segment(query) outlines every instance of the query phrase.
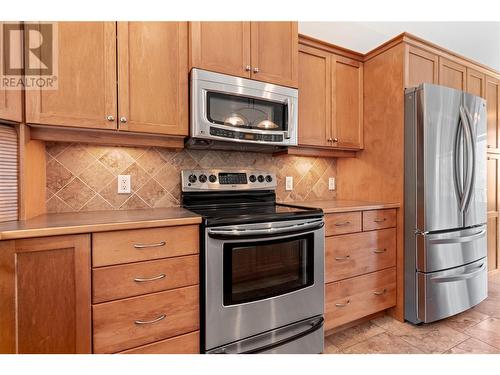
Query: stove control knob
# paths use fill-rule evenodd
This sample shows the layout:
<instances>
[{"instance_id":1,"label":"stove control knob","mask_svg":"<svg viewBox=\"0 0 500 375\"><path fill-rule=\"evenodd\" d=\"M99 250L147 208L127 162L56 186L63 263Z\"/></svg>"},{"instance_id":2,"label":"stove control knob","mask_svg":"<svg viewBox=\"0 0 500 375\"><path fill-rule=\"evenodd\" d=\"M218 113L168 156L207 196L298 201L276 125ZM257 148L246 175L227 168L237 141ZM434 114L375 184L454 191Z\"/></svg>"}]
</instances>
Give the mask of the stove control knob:
<instances>
[{"instance_id":1,"label":"stove control knob","mask_svg":"<svg viewBox=\"0 0 500 375\"><path fill-rule=\"evenodd\" d=\"M201 174L199 177L199 181L202 183L205 183L207 180L207 176L205 174Z\"/></svg>"},{"instance_id":2,"label":"stove control knob","mask_svg":"<svg viewBox=\"0 0 500 375\"><path fill-rule=\"evenodd\" d=\"M260 183L264 182L264 176L260 175L258 176L258 180Z\"/></svg>"},{"instance_id":3,"label":"stove control knob","mask_svg":"<svg viewBox=\"0 0 500 375\"><path fill-rule=\"evenodd\" d=\"M212 175L209 176L209 180L211 183L215 183L217 181L217 177L216 176L212 174Z\"/></svg>"},{"instance_id":4,"label":"stove control knob","mask_svg":"<svg viewBox=\"0 0 500 375\"><path fill-rule=\"evenodd\" d=\"M274 180L273 179L271 175L267 175L265 178L266 182L270 183Z\"/></svg>"},{"instance_id":5,"label":"stove control knob","mask_svg":"<svg viewBox=\"0 0 500 375\"><path fill-rule=\"evenodd\" d=\"M254 175L250 175L249 178L250 182L254 183L256 180L256 176Z\"/></svg>"},{"instance_id":6,"label":"stove control knob","mask_svg":"<svg viewBox=\"0 0 500 375\"><path fill-rule=\"evenodd\" d=\"M198 180L197 179L196 175L192 174L190 176L189 174L188 180L190 183L194 183Z\"/></svg>"}]
</instances>

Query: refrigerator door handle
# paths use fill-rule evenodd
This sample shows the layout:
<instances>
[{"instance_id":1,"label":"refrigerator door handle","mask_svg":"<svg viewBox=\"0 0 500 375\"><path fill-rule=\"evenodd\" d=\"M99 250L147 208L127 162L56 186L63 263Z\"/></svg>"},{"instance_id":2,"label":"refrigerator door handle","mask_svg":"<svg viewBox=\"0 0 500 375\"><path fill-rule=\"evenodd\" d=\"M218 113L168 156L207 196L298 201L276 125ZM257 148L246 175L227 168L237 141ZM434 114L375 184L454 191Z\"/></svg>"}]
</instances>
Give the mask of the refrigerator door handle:
<instances>
[{"instance_id":1,"label":"refrigerator door handle","mask_svg":"<svg viewBox=\"0 0 500 375\"><path fill-rule=\"evenodd\" d=\"M474 158L475 160L473 141L472 136L471 129L466 112L463 106L460 106L460 116L461 122L463 126L467 149L466 156L467 154L466 163L467 166L465 172L465 185L462 199L460 209L461 213L465 211L466 205L469 200L472 190L474 167Z\"/></svg>"},{"instance_id":2,"label":"refrigerator door handle","mask_svg":"<svg viewBox=\"0 0 500 375\"><path fill-rule=\"evenodd\" d=\"M431 281L437 283L441 283L459 281L469 279L474 277L482 272L486 267L486 262L483 262L482 264L474 268L474 270L469 272L465 272L460 274L451 276L435 277L431 278Z\"/></svg>"},{"instance_id":3,"label":"refrigerator door handle","mask_svg":"<svg viewBox=\"0 0 500 375\"><path fill-rule=\"evenodd\" d=\"M483 237L486 233L486 229L482 229L482 230L478 232L468 236L452 238L436 239L430 239L429 242L431 244L451 244L460 243L471 242L479 238Z\"/></svg>"},{"instance_id":4,"label":"refrigerator door handle","mask_svg":"<svg viewBox=\"0 0 500 375\"><path fill-rule=\"evenodd\" d=\"M463 140L463 132L464 126L463 122L459 119L459 125L457 131L454 149L455 158L454 163L454 181L459 202L459 207L462 207L463 197L463 180L462 175L460 172L461 167L460 162L460 152L461 144Z\"/></svg>"}]
</instances>

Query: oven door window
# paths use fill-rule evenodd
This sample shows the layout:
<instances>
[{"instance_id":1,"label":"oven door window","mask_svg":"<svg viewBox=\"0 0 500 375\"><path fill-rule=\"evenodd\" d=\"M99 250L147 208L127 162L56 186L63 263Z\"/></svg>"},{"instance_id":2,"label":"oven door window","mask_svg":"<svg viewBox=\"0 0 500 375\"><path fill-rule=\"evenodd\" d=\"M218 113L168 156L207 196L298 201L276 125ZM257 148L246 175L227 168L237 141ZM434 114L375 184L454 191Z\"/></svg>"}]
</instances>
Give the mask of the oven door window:
<instances>
[{"instance_id":1,"label":"oven door window","mask_svg":"<svg viewBox=\"0 0 500 375\"><path fill-rule=\"evenodd\" d=\"M302 236L284 239L256 242L226 243L223 249L223 301L225 306L238 304L265 299L298 290L314 284L314 237L312 233Z\"/></svg>"},{"instance_id":2,"label":"oven door window","mask_svg":"<svg viewBox=\"0 0 500 375\"><path fill-rule=\"evenodd\" d=\"M207 118L211 123L244 129L252 129L272 131L287 131L287 113L288 109L286 104L263 100L214 92L207 92Z\"/></svg>"}]
</instances>

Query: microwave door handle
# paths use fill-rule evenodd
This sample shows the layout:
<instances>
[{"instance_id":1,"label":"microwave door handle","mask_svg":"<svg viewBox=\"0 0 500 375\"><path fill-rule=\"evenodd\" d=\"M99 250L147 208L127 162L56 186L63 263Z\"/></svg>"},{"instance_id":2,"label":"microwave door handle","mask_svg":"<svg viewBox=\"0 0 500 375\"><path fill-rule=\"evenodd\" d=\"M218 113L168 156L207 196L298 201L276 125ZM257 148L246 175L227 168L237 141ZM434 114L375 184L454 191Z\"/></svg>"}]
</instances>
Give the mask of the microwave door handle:
<instances>
[{"instance_id":1,"label":"microwave door handle","mask_svg":"<svg viewBox=\"0 0 500 375\"><path fill-rule=\"evenodd\" d=\"M293 102L289 99L287 99L288 109L289 107L288 114L288 119L287 130L285 133L285 138L287 139L291 139L292 136L290 128L290 125L293 121L293 109L294 111Z\"/></svg>"}]
</instances>

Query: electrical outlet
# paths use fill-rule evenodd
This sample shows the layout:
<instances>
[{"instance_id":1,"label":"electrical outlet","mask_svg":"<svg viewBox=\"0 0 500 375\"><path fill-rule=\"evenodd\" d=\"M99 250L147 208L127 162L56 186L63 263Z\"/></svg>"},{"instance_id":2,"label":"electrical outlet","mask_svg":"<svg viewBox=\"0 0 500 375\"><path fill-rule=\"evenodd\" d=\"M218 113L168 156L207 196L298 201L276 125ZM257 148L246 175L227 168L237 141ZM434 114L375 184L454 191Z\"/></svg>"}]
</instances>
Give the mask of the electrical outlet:
<instances>
[{"instance_id":1,"label":"electrical outlet","mask_svg":"<svg viewBox=\"0 0 500 375\"><path fill-rule=\"evenodd\" d=\"M130 194L131 192L131 176L129 175L118 175L118 188L117 190L118 194Z\"/></svg>"},{"instance_id":2,"label":"electrical outlet","mask_svg":"<svg viewBox=\"0 0 500 375\"><path fill-rule=\"evenodd\" d=\"M328 185L329 190L335 190L336 188L336 184L335 179L334 177L330 177L328 181L329 182Z\"/></svg>"},{"instance_id":3,"label":"electrical outlet","mask_svg":"<svg viewBox=\"0 0 500 375\"><path fill-rule=\"evenodd\" d=\"M291 176L286 176L286 188L285 186L286 191L290 191L293 190L293 177Z\"/></svg>"}]
</instances>

